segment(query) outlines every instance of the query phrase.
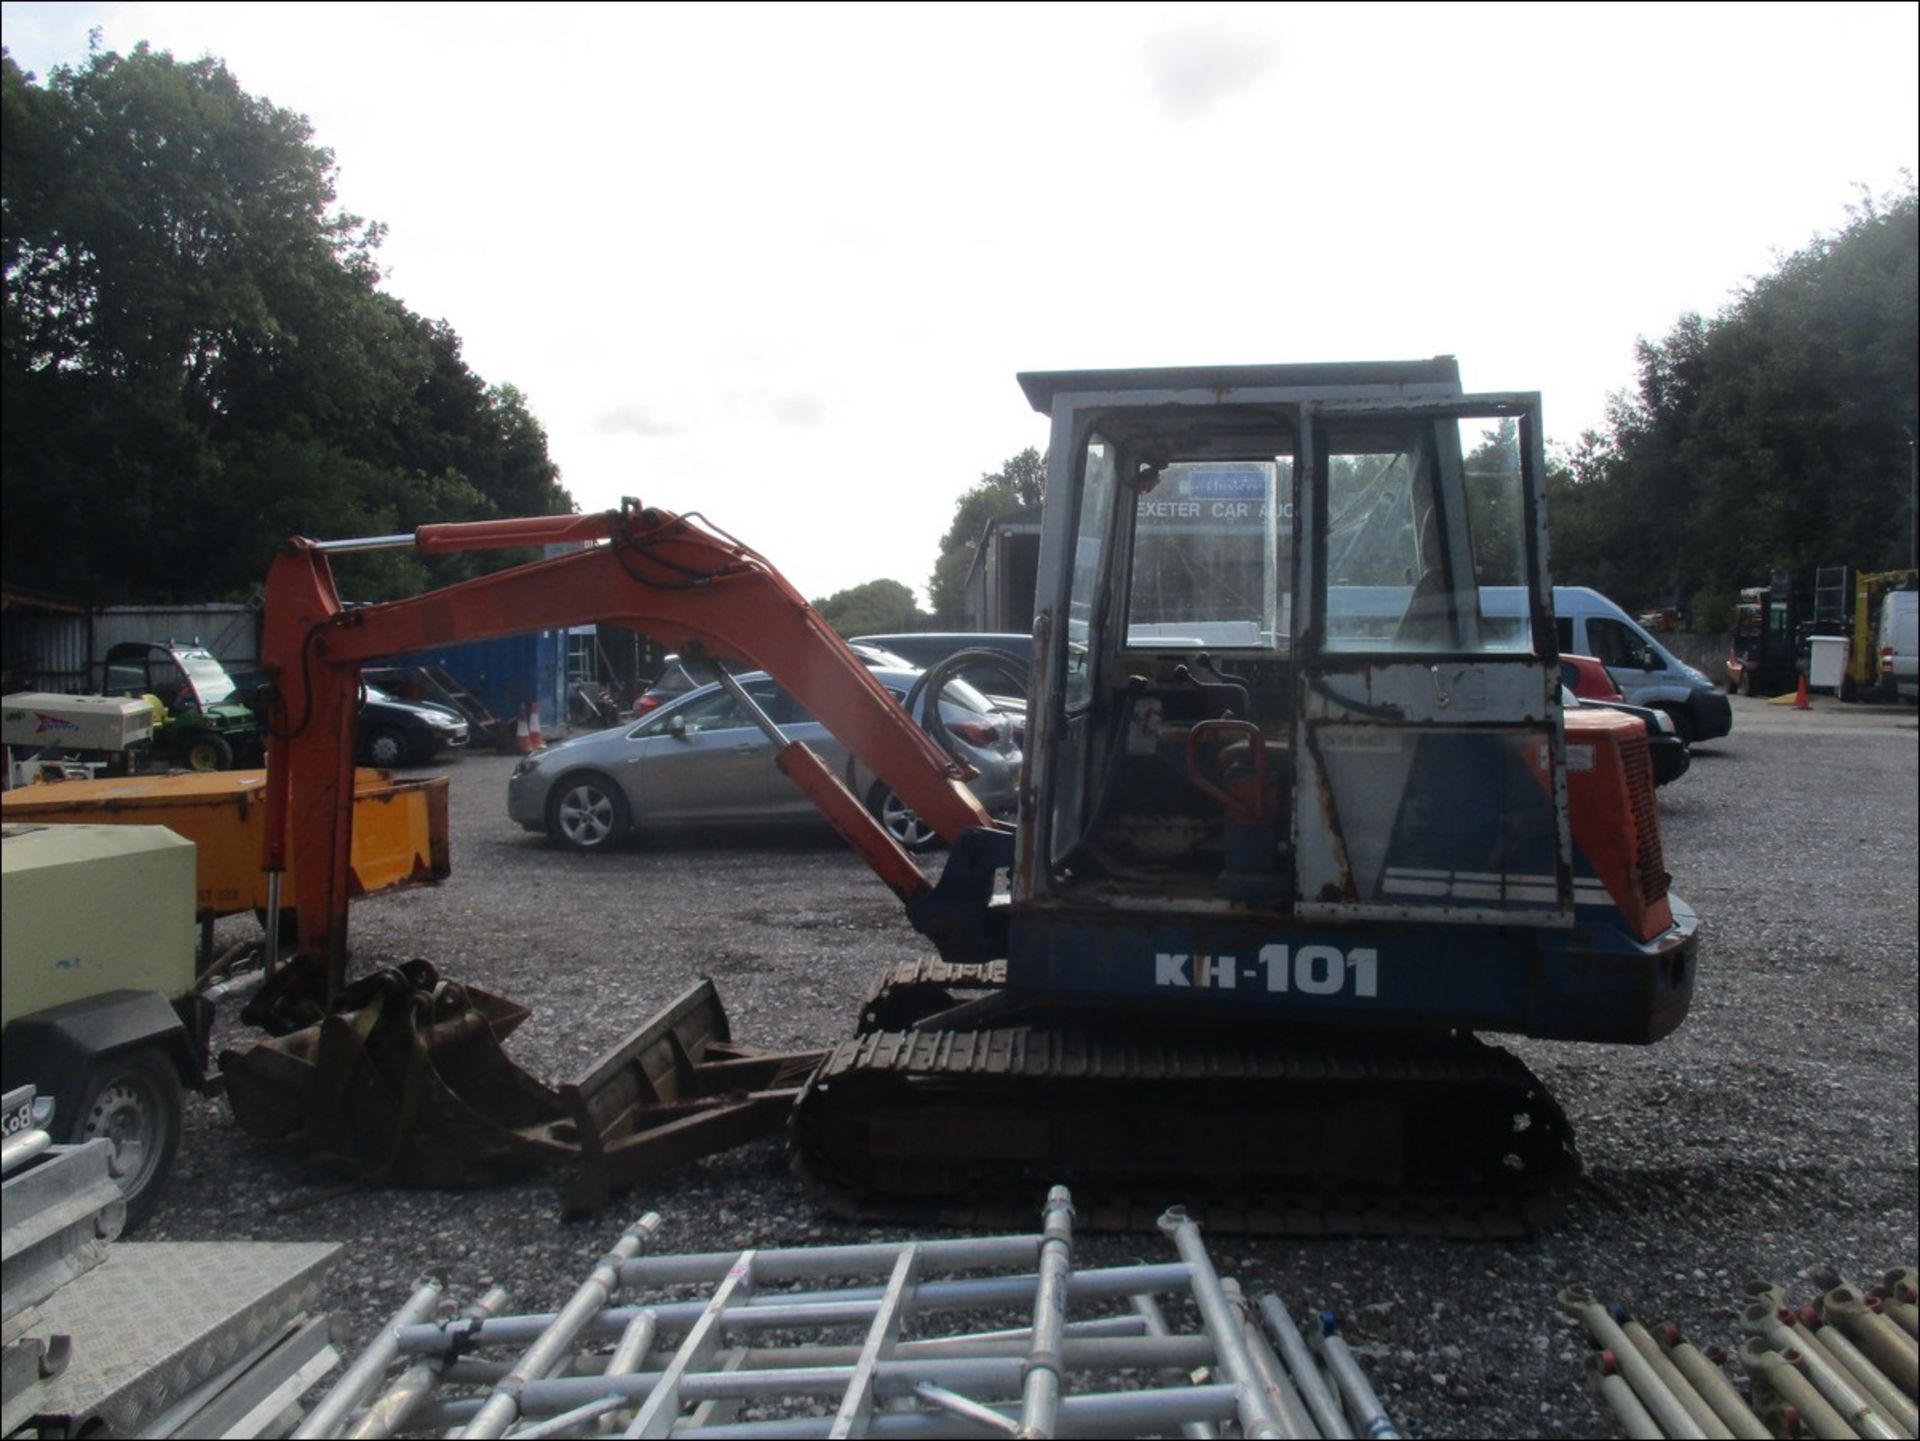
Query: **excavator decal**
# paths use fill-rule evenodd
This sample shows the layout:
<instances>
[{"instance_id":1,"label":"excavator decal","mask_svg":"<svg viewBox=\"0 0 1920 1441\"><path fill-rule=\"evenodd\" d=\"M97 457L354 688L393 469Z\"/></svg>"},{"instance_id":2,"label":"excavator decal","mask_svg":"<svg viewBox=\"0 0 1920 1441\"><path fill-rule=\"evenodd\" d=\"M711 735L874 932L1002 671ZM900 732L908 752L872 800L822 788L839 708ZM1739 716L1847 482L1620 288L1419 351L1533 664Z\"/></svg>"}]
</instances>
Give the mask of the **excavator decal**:
<instances>
[{"instance_id":1,"label":"excavator decal","mask_svg":"<svg viewBox=\"0 0 1920 1441\"><path fill-rule=\"evenodd\" d=\"M1349 989L1356 997L1367 998L1378 996L1378 952L1371 947L1357 947L1346 951L1326 945L1304 945L1291 952L1286 944L1262 946L1256 960L1246 961L1231 955L1212 956L1157 953L1154 962L1154 982L1158 987L1236 989L1244 982L1247 989L1262 989L1275 993L1298 992L1311 995L1336 995Z\"/></svg>"}]
</instances>

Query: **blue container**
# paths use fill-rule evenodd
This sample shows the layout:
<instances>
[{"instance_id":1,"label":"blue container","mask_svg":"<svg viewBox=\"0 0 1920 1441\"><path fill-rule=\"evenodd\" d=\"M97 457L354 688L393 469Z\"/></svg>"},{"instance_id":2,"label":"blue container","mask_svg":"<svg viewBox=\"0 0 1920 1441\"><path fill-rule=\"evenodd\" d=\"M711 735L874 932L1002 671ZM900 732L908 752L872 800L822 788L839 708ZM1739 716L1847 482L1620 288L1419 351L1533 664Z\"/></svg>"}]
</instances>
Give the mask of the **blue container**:
<instances>
[{"instance_id":1,"label":"blue container","mask_svg":"<svg viewBox=\"0 0 1920 1441\"><path fill-rule=\"evenodd\" d=\"M512 723L524 705L538 701L545 726L557 726L563 713L556 705L561 691L561 667L564 655L560 633L541 630L503 638L444 645L389 658L394 663L429 664L441 667L484 704L494 716Z\"/></svg>"}]
</instances>

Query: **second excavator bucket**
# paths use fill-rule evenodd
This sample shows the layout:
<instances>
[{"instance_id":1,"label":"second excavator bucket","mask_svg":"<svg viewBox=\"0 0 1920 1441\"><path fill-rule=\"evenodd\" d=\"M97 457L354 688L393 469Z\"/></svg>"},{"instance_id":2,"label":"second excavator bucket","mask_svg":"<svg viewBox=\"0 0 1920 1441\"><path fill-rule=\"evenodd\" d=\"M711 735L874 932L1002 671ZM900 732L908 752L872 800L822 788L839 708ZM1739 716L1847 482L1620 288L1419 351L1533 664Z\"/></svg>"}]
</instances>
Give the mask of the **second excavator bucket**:
<instances>
[{"instance_id":1,"label":"second excavator bucket","mask_svg":"<svg viewBox=\"0 0 1920 1441\"><path fill-rule=\"evenodd\" d=\"M632 1185L636 1180L764 1136L782 1134L795 1098L824 1057L825 1051L764 1052L732 1042L728 1022L712 981L703 979L560 1091L578 1139L582 1160L566 1198L569 1212L595 1212L608 1205L612 1193Z\"/></svg>"},{"instance_id":2,"label":"second excavator bucket","mask_svg":"<svg viewBox=\"0 0 1920 1441\"><path fill-rule=\"evenodd\" d=\"M221 1054L220 1062L236 1118L252 1135L299 1142L312 1171L340 1171L368 1183L444 1189L485 1185L550 1165L574 1168L565 1203L570 1211L595 1210L643 1177L783 1129L793 1099L822 1053L762 1053L734 1044L712 982L701 981L572 1081L553 1088L513 1062L501 1042L528 1014L525 1008L476 988L445 981L423 960L370 975L342 992L338 1005L315 1024Z\"/></svg>"}]
</instances>

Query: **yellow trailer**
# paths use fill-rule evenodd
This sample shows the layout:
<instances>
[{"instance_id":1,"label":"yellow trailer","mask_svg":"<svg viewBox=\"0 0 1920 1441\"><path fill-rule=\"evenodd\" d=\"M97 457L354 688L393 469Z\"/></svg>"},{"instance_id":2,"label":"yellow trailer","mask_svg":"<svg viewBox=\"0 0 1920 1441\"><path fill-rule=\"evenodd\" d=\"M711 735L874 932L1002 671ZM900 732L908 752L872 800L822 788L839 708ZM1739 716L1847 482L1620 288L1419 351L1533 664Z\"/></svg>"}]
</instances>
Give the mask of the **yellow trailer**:
<instances>
[{"instance_id":1,"label":"yellow trailer","mask_svg":"<svg viewBox=\"0 0 1920 1441\"><path fill-rule=\"evenodd\" d=\"M0 817L8 824L41 823L164 825L197 847L197 911L225 915L266 908L266 878L261 869L266 787L264 770L241 770L72 781L24 787L0 795ZM356 769L351 858L353 895L371 894L444 880L450 873L447 777L404 781L376 768Z\"/></svg>"}]
</instances>

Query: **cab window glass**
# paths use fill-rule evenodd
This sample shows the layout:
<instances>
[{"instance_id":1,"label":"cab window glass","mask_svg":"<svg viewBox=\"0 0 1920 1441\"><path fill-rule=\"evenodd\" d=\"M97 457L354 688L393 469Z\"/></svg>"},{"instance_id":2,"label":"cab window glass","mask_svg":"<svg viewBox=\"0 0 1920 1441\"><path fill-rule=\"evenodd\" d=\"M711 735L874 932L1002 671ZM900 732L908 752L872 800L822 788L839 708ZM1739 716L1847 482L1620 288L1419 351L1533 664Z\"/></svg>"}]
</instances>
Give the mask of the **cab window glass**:
<instances>
[{"instance_id":1,"label":"cab window glass","mask_svg":"<svg viewBox=\"0 0 1920 1441\"><path fill-rule=\"evenodd\" d=\"M219 661L210 654L203 652L188 652L182 656L181 663L202 704L214 706L231 698L234 689L230 678Z\"/></svg>"},{"instance_id":2,"label":"cab window glass","mask_svg":"<svg viewBox=\"0 0 1920 1441\"><path fill-rule=\"evenodd\" d=\"M1613 619L1590 617L1587 623L1588 638L1594 654L1607 667L1641 668L1641 641L1628 627Z\"/></svg>"},{"instance_id":3,"label":"cab window glass","mask_svg":"<svg viewBox=\"0 0 1920 1441\"><path fill-rule=\"evenodd\" d=\"M724 690L716 690L713 694L691 702L663 718L656 728L656 732L670 724L673 717L678 716L688 731L697 732L743 727L749 724L746 716L732 696Z\"/></svg>"},{"instance_id":4,"label":"cab window glass","mask_svg":"<svg viewBox=\"0 0 1920 1441\"><path fill-rule=\"evenodd\" d=\"M1557 648L1562 654L1575 653L1574 625L1572 617L1556 617L1556 626Z\"/></svg>"},{"instance_id":5,"label":"cab window glass","mask_svg":"<svg viewBox=\"0 0 1920 1441\"><path fill-rule=\"evenodd\" d=\"M117 661L106 667L104 686L108 694L136 694L149 689L146 668L142 664L135 662Z\"/></svg>"},{"instance_id":6,"label":"cab window glass","mask_svg":"<svg viewBox=\"0 0 1920 1441\"><path fill-rule=\"evenodd\" d=\"M1127 645L1147 649L1175 645L1272 650L1286 648L1291 596L1292 456L1269 459L1170 463L1150 489L1135 499L1135 533L1128 600Z\"/></svg>"},{"instance_id":7,"label":"cab window glass","mask_svg":"<svg viewBox=\"0 0 1920 1441\"><path fill-rule=\"evenodd\" d=\"M1453 650L1458 628L1433 425L1422 421L1345 419L1328 425L1324 443L1327 502L1327 643L1329 650Z\"/></svg>"},{"instance_id":8,"label":"cab window glass","mask_svg":"<svg viewBox=\"0 0 1920 1441\"><path fill-rule=\"evenodd\" d=\"M1511 418L1335 417L1325 422L1320 449L1326 458L1327 538L1326 648L1330 650L1414 652L1531 651L1528 615L1497 616L1483 613L1479 588L1522 585L1527 577L1527 534L1519 427Z\"/></svg>"},{"instance_id":9,"label":"cab window glass","mask_svg":"<svg viewBox=\"0 0 1920 1441\"><path fill-rule=\"evenodd\" d=\"M1104 577L1105 546L1117 483L1115 448L1098 433L1089 436L1084 462L1083 483L1076 536L1068 611L1065 704L1069 713L1084 708L1091 698L1093 658L1089 650Z\"/></svg>"},{"instance_id":10,"label":"cab window glass","mask_svg":"<svg viewBox=\"0 0 1920 1441\"><path fill-rule=\"evenodd\" d=\"M813 723L813 718L797 701L776 685L748 686L748 693L778 726L785 727Z\"/></svg>"}]
</instances>

